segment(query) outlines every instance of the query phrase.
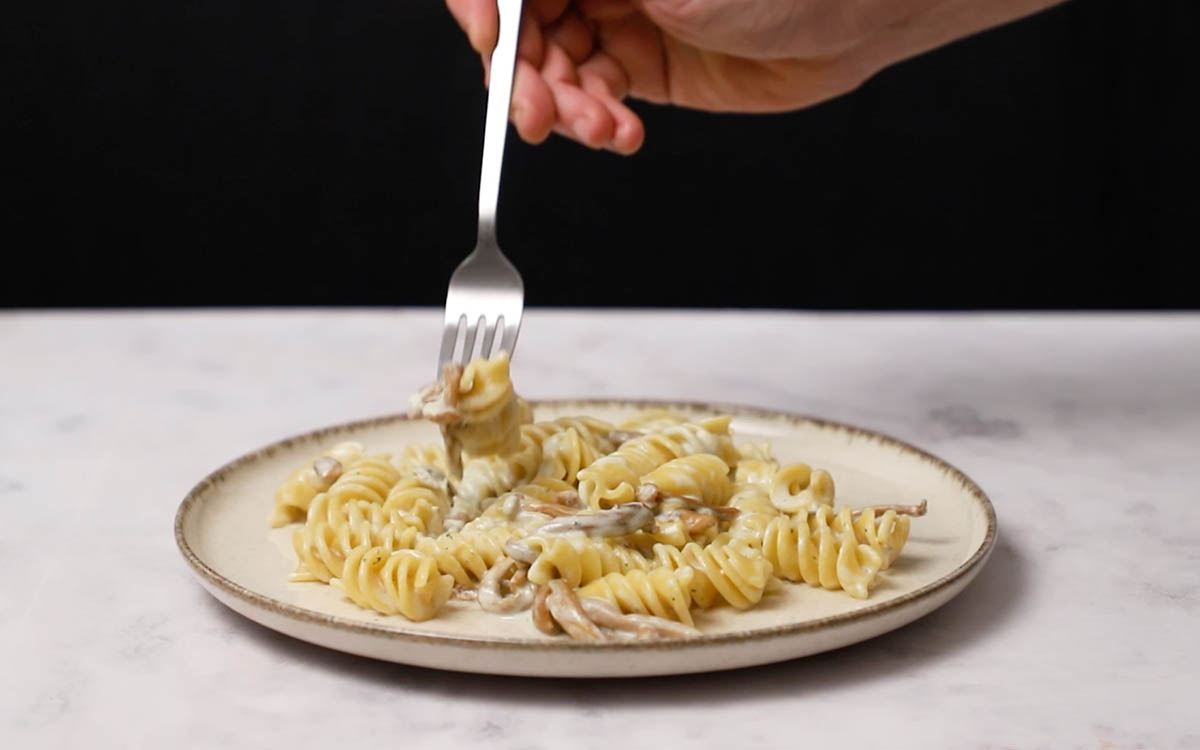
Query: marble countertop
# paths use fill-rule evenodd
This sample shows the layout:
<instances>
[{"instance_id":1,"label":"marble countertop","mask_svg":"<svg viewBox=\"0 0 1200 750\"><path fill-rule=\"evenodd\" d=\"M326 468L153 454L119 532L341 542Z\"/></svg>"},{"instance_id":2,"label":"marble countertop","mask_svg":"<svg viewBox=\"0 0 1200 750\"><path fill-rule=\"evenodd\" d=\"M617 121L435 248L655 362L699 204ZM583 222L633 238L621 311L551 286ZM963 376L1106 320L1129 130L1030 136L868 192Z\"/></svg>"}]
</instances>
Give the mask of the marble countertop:
<instances>
[{"instance_id":1,"label":"marble countertop","mask_svg":"<svg viewBox=\"0 0 1200 750\"><path fill-rule=\"evenodd\" d=\"M226 460L271 441L322 425L400 410L408 393L432 375L440 312L384 311L0 313L0 566L0 748L385 747L605 748L658 745L933 748L1200 748L1194 703L1200 671L1200 316L1002 315L853 315L535 310L527 313L513 376L526 397L631 396L736 402L818 415L897 435L942 456L974 478L995 502L1002 534L992 561L959 599L908 627L863 644L797 661L712 675L617 681L530 680L443 673L342 655L287 638L234 615L203 591L177 553L171 531L176 505L194 483Z\"/></svg>"}]
</instances>

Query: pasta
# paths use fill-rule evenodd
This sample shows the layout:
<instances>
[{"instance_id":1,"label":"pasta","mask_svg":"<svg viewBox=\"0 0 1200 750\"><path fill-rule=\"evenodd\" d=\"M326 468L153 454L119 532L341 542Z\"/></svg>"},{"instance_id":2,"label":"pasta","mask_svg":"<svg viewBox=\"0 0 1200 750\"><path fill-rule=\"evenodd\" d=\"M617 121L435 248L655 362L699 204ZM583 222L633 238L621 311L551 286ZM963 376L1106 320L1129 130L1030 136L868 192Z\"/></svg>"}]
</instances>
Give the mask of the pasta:
<instances>
[{"instance_id":1,"label":"pasta","mask_svg":"<svg viewBox=\"0 0 1200 750\"><path fill-rule=\"evenodd\" d=\"M411 517L420 523L422 533L436 534L441 532L443 520L450 510L450 501L445 487L429 474L417 470L411 475L400 480L391 488L382 505L382 511L397 511Z\"/></svg>"},{"instance_id":2,"label":"pasta","mask_svg":"<svg viewBox=\"0 0 1200 750\"><path fill-rule=\"evenodd\" d=\"M858 541L871 547L881 555L881 569L887 570L898 557L908 537L910 529L910 520L908 516L899 515L896 509L888 509L878 518L874 509L866 508L851 525Z\"/></svg>"},{"instance_id":3,"label":"pasta","mask_svg":"<svg viewBox=\"0 0 1200 750\"><path fill-rule=\"evenodd\" d=\"M780 517L768 524L762 547L764 556L769 560L776 574L791 581L801 581L828 589L842 589L855 598L865 599L876 576L883 566L883 555L869 544L860 543L850 522L849 509L844 509L839 523L830 524L838 519L828 506L822 506L808 515L794 518Z\"/></svg>"},{"instance_id":4,"label":"pasta","mask_svg":"<svg viewBox=\"0 0 1200 750\"><path fill-rule=\"evenodd\" d=\"M692 498L705 505L717 506L726 504L732 495L732 485L729 479L729 466L720 458L712 454L700 453L669 461L640 478L640 485L652 484L664 495Z\"/></svg>"},{"instance_id":5,"label":"pasta","mask_svg":"<svg viewBox=\"0 0 1200 750\"><path fill-rule=\"evenodd\" d=\"M403 473L410 473L422 467L435 470L444 477L448 471L446 454L444 446L433 444L411 444L404 447L391 461L396 468Z\"/></svg>"},{"instance_id":6,"label":"pasta","mask_svg":"<svg viewBox=\"0 0 1200 750\"><path fill-rule=\"evenodd\" d=\"M380 546L390 549L411 548L424 530L419 518L399 511L385 511L381 505L362 500L341 500L324 493L311 506L309 519L304 528L293 533L293 546L299 561L296 572L292 574L291 581L319 580L327 582L332 578L340 576L345 561L351 550L362 545Z\"/></svg>"},{"instance_id":7,"label":"pasta","mask_svg":"<svg viewBox=\"0 0 1200 750\"><path fill-rule=\"evenodd\" d=\"M375 610L385 614L400 614L413 621L421 621L433 618L450 598L455 580L449 575L442 574L432 558L412 550L389 551L385 548L364 545L353 550L347 559L344 574L333 581L333 585L343 591L350 599L361 607Z\"/></svg>"},{"instance_id":8,"label":"pasta","mask_svg":"<svg viewBox=\"0 0 1200 750\"><path fill-rule=\"evenodd\" d=\"M622 612L656 616L692 626L690 585L695 573L693 569L685 566L677 569L659 568L651 571L635 570L624 573L611 573L579 589L579 596L600 598L615 604Z\"/></svg>"},{"instance_id":9,"label":"pasta","mask_svg":"<svg viewBox=\"0 0 1200 750\"><path fill-rule=\"evenodd\" d=\"M728 432L730 417L708 419L701 423L683 423L669 427L659 433L653 433L625 442L613 453L598 459L578 473L580 498L592 509L602 509L634 501L642 477L674 459L701 453L712 454L723 460L732 459L735 455Z\"/></svg>"},{"instance_id":10,"label":"pasta","mask_svg":"<svg viewBox=\"0 0 1200 750\"><path fill-rule=\"evenodd\" d=\"M268 521L272 527L302 523L290 532L297 564L290 581L332 585L359 607L420 622L444 610L473 605L497 615L530 610L532 626L544 633L600 642L617 639L694 637L713 608L751 609L785 582L808 584L805 595L867 598L900 556L911 531L910 517L924 514L926 505L836 506L833 476L804 462L781 463L767 441L733 441L730 416L698 417L664 410L649 410L617 424L585 416L538 421L512 388L507 354L445 370L442 379L413 396L410 412L439 424L444 443L397 446L393 454L367 453L359 443L341 442L294 471L277 489Z\"/></svg>"},{"instance_id":11,"label":"pasta","mask_svg":"<svg viewBox=\"0 0 1200 750\"><path fill-rule=\"evenodd\" d=\"M363 447L358 443L346 442L337 445L311 462L297 469L277 491L269 522L272 527L279 527L305 518L309 505L316 495L329 489L330 485L341 475L345 467L361 458Z\"/></svg>"},{"instance_id":12,"label":"pasta","mask_svg":"<svg viewBox=\"0 0 1200 750\"><path fill-rule=\"evenodd\" d=\"M650 409L641 412L619 424L619 429L632 432L651 433L660 432L670 427L678 425L688 421L685 416L665 409Z\"/></svg>"},{"instance_id":13,"label":"pasta","mask_svg":"<svg viewBox=\"0 0 1200 750\"><path fill-rule=\"evenodd\" d=\"M464 368L449 364L444 371L442 380L415 394L410 401L410 415L426 418L442 426L448 470L453 476L461 472L462 452L475 455L505 455L517 449L520 442L519 425L531 419L531 409L515 395L510 377L508 353L502 352L491 359L476 359Z\"/></svg>"},{"instance_id":14,"label":"pasta","mask_svg":"<svg viewBox=\"0 0 1200 750\"><path fill-rule=\"evenodd\" d=\"M709 581L722 599L737 609L748 609L758 603L764 594L772 576L771 563L757 550L746 543L732 540L718 540L704 547L697 544L690 544L681 551L683 560Z\"/></svg>"},{"instance_id":15,"label":"pasta","mask_svg":"<svg viewBox=\"0 0 1200 750\"><path fill-rule=\"evenodd\" d=\"M693 602L702 609L708 609L716 603L718 594L716 589L708 577L703 575L693 575L688 585L690 595ZM656 544L653 548L653 556L656 568L664 568L674 570L691 567L685 560L682 552L679 548L665 544Z\"/></svg>"},{"instance_id":16,"label":"pasta","mask_svg":"<svg viewBox=\"0 0 1200 750\"><path fill-rule=\"evenodd\" d=\"M538 584L544 584L555 578L561 578L574 588L614 572L621 573L636 569L646 569L651 567L650 561L635 550L590 538L581 532L575 532L561 536L529 537L519 541L534 554L528 573L529 580Z\"/></svg>"},{"instance_id":17,"label":"pasta","mask_svg":"<svg viewBox=\"0 0 1200 750\"><path fill-rule=\"evenodd\" d=\"M811 512L819 506L832 506L834 499L834 487L832 478L827 471L819 470L813 471L806 463L795 463L780 468L773 478L770 491L771 501L777 509L790 514Z\"/></svg>"},{"instance_id":18,"label":"pasta","mask_svg":"<svg viewBox=\"0 0 1200 750\"><path fill-rule=\"evenodd\" d=\"M589 419L561 419L555 421L522 425L519 430L518 450L506 456L483 456L470 460L464 467L461 481L457 483L452 517L459 519L475 518L481 510L485 500L497 497L520 484L532 481L544 476L551 479L574 480L575 476L566 474L566 467L584 458L600 455L613 447L606 437L611 428L607 423ZM580 453L572 457L573 443L552 443L550 447L562 453L550 454L544 450L547 440L564 432L574 432L581 442Z\"/></svg>"},{"instance_id":19,"label":"pasta","mask_svg":"<svg viewBox=\"0 0 1200 750\"><path fill-rule=\"evenodd\" d=\"M729 502L730 507L738 509L738 515L731 523L728 530L732 538L744 541L753 546L760 546L768 524L774 519L783 515L771 502L766 489L759 484L747 483L737 483L735 492Z\"/></svg>"}]
</instances>

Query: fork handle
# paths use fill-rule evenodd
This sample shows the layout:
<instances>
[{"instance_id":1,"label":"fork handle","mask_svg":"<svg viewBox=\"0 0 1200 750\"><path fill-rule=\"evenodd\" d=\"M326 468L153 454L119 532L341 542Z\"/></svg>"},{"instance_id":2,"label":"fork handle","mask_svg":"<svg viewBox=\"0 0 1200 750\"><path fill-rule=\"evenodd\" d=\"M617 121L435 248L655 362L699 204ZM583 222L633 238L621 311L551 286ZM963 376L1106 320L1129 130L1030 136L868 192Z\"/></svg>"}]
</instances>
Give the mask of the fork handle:
<instances>
[{"instance_id":1,"label":"fork handle","mask_svg":"<svg viewBox=\"0 0 1200 750\"><path fill-rule=\"evenodd\" d=\"M483 151L480 178L478 244L496 246L496 217L504 149L508 125L511 96L522 10L522 0L497 0L499 23L498 40L491 57L489 89L487 99Z\"/></svg>"}]
</instances>

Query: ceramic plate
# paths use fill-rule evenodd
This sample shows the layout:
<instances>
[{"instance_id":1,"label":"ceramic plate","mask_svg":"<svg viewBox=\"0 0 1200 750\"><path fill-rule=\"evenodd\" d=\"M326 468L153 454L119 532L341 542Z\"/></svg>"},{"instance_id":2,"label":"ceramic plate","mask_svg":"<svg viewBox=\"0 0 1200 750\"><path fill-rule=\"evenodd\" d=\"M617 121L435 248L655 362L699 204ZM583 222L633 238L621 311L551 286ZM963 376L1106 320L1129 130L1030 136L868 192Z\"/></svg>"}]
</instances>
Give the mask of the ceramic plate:
<instances>
[{"instance_id":1,"label":"ceramic plate","mask_svg":"<svg viewBox=\"0 0 1200 750\"><path fill-rule=\"evenodd\" d=\"M804 461L832 472L840 505L928 502L928 515L913 520L911 536L901 555L866 602L802 584L784 584L750 612L721 608L696 612L696 625L705 635L689 640L587 644L543 635L534 629L528 612L506 617L485 613L471 602L451 602L434 620L418 623L359 609L329 585L287 581L297 561L289 540L295 526L270 530L266 521L275 490L294 469L339 440L357 440L371 452L393 452L409 442L439 440L435 426L397 416L336 426L277 443L229 463L200 482L182 502L175 520L175 536L182 554L206 589L233 610L276 631L325 647L384 660L449 670L528 676L642 676L721 670L787 660L863 641L916 620L953 598L974 578L988 558L997 534L993 505L975 483L944 461L897 440L845 425L786 414L735 407L638 402L578 401L537 403L537 419L583 414L617 422L645 408L665 407L697 415L734 414L732 428L738 441L769 439L780 461Z\"/></svg>"}]
</instances>

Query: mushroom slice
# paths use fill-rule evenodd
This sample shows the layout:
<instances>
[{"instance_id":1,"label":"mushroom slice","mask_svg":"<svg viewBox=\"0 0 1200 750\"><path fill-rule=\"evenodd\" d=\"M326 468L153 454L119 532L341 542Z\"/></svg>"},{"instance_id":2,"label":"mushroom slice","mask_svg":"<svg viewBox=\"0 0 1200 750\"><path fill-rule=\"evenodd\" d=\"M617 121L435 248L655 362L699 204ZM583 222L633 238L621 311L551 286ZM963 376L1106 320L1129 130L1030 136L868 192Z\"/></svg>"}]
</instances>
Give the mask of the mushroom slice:
<instances>
[{"instance_id":1,"label":"mushroom slice","mask_svg":"<svg viewBox=\"0 0 1200 750\"><path fill-rule=\"evenodd\" d=\"M630 614L622 613L617 606L606 600L593 597L579 597L579 601L584 612L596 625L621 631L632 632L639 638L672 637L694 637L700 635L700 631L681 623L652 615Z\"/></svg>"},{"instance_id":2,"label":"mushroom slice","mask_svg":"<svg viewBox=\"0 0 1200 750\"><path fill-rule=\"evenodd\" d=\"M563 579L553 579L547 585L550 592L546 600L547 606L554 619L572 639L583 641L603 642L608 640L607 636L592 622L584 611L573 589Z\"/></svg>"},{"instance_id":3,"label":"mushroom slice","mask_svg":"<svg viewBox=\"0 0 1200 750\"><path fill-rule=\"evenodd\" d=\"M652 528L655 520L653 512L646 506L640 503L630 502L611 509L592 513L578 514L557 519L542 526L539 530L538 534L562 534L581 530L592 537L613 537L624 536L640 529Z\"/></svg>"},{"instance_id":4,"label":"mushroom slice","mask_svg":"<svg viewBox=\"0 0 1200 750\"><path fill-rule=\"evenodd\" d=\"M503 593L502 586L506 575L516 565L516 561L509 557L501 557L487 572L480 581L477 593L477 599L481 608L488 612L508 614L529 608L533 603L535 596L534 587L529 584L512 586L508 594Z\"/></svg>"}]
</instances>

